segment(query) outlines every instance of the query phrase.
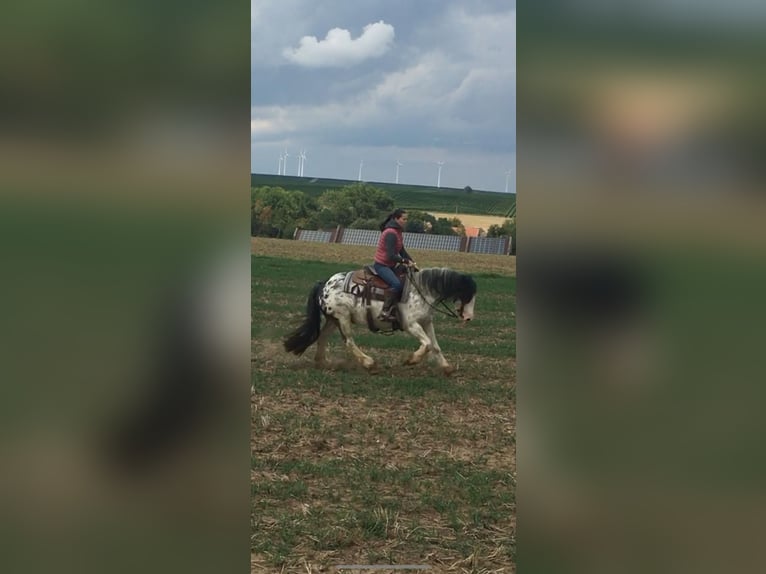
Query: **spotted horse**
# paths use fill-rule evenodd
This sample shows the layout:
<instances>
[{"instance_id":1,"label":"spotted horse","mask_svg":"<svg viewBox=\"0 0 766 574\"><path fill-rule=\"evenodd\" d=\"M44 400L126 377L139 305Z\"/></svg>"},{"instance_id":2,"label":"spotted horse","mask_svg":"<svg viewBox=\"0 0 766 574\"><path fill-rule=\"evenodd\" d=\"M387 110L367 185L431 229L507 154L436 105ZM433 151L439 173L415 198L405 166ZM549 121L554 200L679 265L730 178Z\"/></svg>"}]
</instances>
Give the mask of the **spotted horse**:
<instances>
[{"instance_id":1,"label":"spotted horse","mask_svg":"<svg viewBox=\"0 0 766 574\"><path fill-rule=\"evenodd\" d=\"M347 347L365 368L372 369L376 366L375 360L359 348L352 337L352 324L366 325L370 329L391 332L391 323L377 319L382 307L382 301L353 286L348 275L360 272L356 271L338 272L325 281L318 281L309 292L304 322L284 338L285 351L301 356L312 344L317 343L315 362L320 368L328 365L326 353L328 339L337 328ZM419 271L409 267L401 300L397 306L398 329L411 335L419 341L420 345L404 362L408 365L417 365L429 353L445 374L450 375L455 369L445 358L436 338L433 322L434 313L443 309L449 314L466 322L473 320L477 288L473 276L447 268L425 268ZM455 309L450 308L449 304L453 304Z\"/></svg>"}]
</instances>

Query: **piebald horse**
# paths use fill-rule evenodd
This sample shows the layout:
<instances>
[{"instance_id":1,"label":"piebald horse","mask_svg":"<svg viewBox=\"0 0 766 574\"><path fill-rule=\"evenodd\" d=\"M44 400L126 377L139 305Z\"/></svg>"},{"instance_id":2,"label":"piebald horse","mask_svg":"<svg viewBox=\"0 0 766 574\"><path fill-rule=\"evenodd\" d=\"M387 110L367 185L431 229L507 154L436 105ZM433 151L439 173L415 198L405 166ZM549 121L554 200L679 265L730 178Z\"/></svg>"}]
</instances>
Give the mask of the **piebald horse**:
<instances>
[{"instance_id":1,"label":"piebald horse","mask_svg":"<svg viewBox=\"0 0 766 574\"><path fill-rule=\"evenodd\" d=\"M409 268L402 300L397 306L399 327L417 339L421 345L404 362L408 365L418 364L429 352L446 375L451 374L454 370L443 355L434 333L433 314L441 304L449 313L465 322L473 320L477 286L472 276L446 268L425 268L419 271ZM372 329L386 330L391 328L391 324L377 319L383 305L382 301L370 301L369 313L364 298L343 290L349 272L340 272L323 281L317 282L311 290L307 302L306 316L304 322L284 338L284 350L300 356L313 344L318 343L314 362L320 367L327 366L326 348L329 336L338 328L347 348L365 368L372 369L375 365L374 359L365 353L357 346L352 337L352 324L366 325ZM456 312L449 308L448 303L456 304ZM326 320L322 326L322 315Z\"/></svg>"}]
</instances>

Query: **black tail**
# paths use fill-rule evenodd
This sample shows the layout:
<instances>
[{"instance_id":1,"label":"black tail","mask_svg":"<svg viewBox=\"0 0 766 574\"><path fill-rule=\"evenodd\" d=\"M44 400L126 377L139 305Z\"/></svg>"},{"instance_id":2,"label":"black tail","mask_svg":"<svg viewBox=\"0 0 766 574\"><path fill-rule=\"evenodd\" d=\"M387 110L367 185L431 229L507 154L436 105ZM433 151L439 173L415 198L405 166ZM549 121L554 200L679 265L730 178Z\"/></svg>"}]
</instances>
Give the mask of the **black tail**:
<instances>
[{"instance_id":1,"label":"black tail","mask_svg":"<svg viewBox=\"0 0 766 574\"><path fill-rule=\"evenodd\" d=\"M318 296L326 281L320 281L315 284L310 293L307 302L306 318L302 324L296 329L287 335L283 342L285 350L296 355L302 355L309 346L316 342L319 336L321 324L321 311L318 300Z\"/></svg>"}]
</instances>

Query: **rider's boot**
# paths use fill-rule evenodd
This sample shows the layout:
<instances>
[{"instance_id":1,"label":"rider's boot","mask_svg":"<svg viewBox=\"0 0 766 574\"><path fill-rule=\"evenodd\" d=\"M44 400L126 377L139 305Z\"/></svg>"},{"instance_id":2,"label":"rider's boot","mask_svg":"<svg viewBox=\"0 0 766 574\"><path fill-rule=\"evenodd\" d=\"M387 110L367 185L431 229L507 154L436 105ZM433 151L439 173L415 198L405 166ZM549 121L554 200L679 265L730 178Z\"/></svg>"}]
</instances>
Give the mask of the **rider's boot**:
<instances>
[{"instance_id":1,"label":"rider's boot","mask_svg":"<svg viewBox=\"0 0 766 574\"><path fill-rule=\"evenodd\" d=\"M382 309L378 319L384 321L393 321L395 318L395 306L399 299L399 294L391 290L386 290L386 298Z\"/></svg>"}]
</instances>

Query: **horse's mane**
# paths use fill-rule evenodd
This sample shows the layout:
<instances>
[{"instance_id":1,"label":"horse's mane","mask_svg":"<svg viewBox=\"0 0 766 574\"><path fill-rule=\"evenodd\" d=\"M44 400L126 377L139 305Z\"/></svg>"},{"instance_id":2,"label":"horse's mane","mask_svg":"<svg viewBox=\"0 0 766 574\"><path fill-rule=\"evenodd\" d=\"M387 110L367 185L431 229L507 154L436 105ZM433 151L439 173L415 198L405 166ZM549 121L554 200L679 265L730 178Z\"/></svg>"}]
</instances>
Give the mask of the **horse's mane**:
<instances>
[{"instance_id":1,"label":"horse's mane","mask_svg":"<svg viewBox=\"0 0 766 574\"><path fill-rule=\"evenodd\" d=\"M475 296L477 288L474 280L470 275L464 274L448 268L426 268L414 274L415 280L420 287L429 291L438 297L445 300L458 298L465 303L469 301Z\"/></svg>"}]
</instances>

